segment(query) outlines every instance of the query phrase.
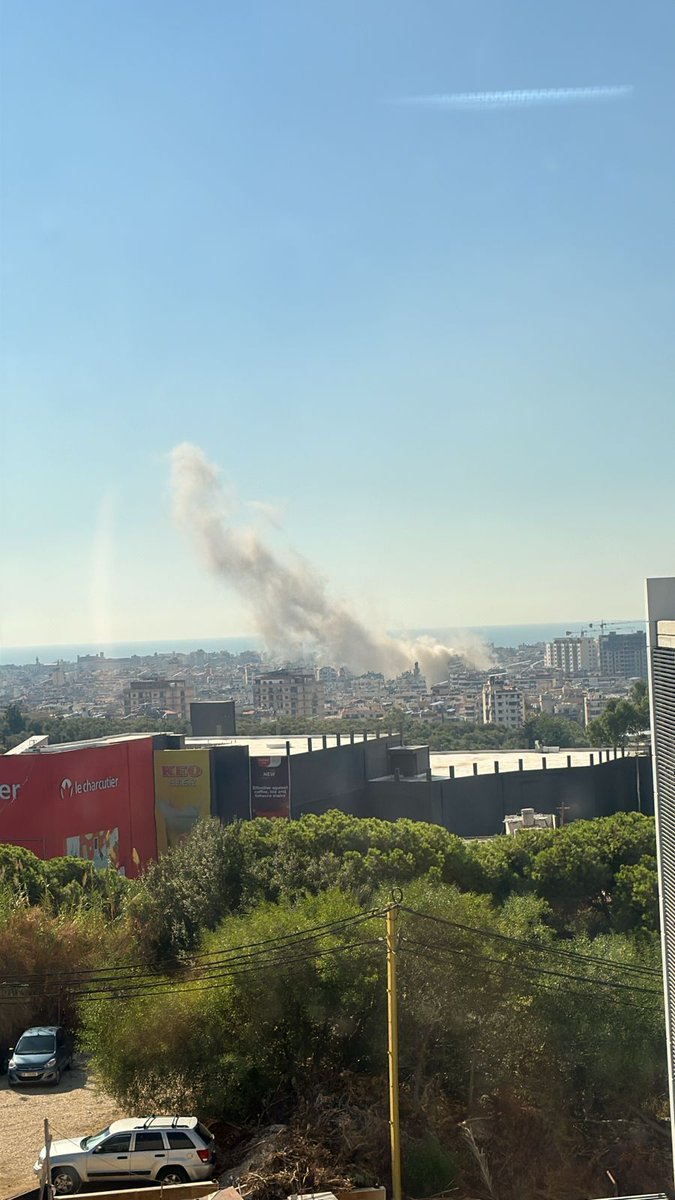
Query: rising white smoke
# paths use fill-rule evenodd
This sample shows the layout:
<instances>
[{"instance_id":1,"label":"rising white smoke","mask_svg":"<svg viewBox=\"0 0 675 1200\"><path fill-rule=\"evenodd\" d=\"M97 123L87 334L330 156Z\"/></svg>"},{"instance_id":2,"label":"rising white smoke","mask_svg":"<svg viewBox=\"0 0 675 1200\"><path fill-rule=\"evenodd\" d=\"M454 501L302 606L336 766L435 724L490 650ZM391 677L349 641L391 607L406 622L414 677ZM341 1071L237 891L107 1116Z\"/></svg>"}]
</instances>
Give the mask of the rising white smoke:
<instances>
[{"instance_id":1,"label":"rising white smoke","mask_svg":"<svg viewBox=\"0 0 675 1200\"><path fill-rule=\"evenodd\" d=\"M310 652L329 664L345 665L357 673L375 669L390 677L410 669L417 660L429 683L446 678L449 656L458 655L478 666L489 666L489 649L479 641L461 643L453 649L425 636L413 641L372 632L344 606L328 597L324 580L311 564L296 554L285 560L269 546L254 527L233 524L236 502L232 494L222 486L217 468L209 462L200 447L184 442L170 452L174 517L191 540L195 540L208 566L245 599L258 632L272 655L288 659L301 658Z\"/></svg>"}]
</instances>

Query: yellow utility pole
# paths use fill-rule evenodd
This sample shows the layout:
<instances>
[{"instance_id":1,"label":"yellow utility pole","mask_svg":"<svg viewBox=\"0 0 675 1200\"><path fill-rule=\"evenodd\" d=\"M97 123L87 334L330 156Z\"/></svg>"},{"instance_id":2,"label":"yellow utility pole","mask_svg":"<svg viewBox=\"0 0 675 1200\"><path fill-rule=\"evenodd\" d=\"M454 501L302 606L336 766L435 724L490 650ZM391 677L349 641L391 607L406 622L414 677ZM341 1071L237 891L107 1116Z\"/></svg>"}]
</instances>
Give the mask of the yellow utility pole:
<instances>
[{"instance_id":1,"label":"yellow utility pole","mask_svg":"<svg viewBox=\"0 0 675 1200\"><path fill-rule=\"evenodd\" d=\"M398 911L398 903L387 908L386 920L387 924L387 984L388 1006L388 1046L390 1125L391 1160L392 1182L392 1200L402 1200L400 1140L398 1063L399 1063L398 1008L396 966L396 938Z\"/></svg>"}]
</instances>

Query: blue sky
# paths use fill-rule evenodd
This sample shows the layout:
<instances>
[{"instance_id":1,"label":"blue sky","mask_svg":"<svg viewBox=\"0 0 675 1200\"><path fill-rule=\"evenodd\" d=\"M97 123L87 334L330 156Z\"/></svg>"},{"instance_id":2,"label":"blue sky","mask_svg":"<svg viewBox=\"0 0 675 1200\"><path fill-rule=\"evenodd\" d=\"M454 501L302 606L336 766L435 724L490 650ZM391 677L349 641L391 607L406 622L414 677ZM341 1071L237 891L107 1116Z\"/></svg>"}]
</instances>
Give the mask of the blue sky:
<instances>
[{"instance_id":1,"label":"blue sky","mask_svg":"<svg viewBox=\"0 0 675 1200\"><path fill-rule=\"evenodd\" d=\"M390 627L471 625L640 615L643 576L675 573L675 244L671 229L675 203L675 9L670 1L576 0L313 2L174 0L5 0L2 9L2 602L0 638L6 643L239 634L252 629L246 607L207 572L171 519L167 454L184 439L202 446L241 496L282 506L283 530L262 526L275 547L302 552L370 623ZM631 93L608 100L470 112L392 102L405 97L445 93L632 85Z\"/></svg>"}]
</instances>

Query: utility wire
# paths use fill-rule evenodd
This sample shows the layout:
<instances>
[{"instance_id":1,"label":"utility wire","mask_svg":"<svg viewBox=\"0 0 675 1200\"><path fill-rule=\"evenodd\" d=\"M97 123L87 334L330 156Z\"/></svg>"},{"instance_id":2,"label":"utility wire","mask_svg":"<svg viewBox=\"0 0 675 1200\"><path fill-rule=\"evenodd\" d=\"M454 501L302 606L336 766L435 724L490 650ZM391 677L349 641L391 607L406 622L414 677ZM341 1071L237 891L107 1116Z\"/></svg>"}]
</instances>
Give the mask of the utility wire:
<instances>
[{"instance_id":1,"label":"utility wire","mask_svg":"<svg viewBox=\"0 0 675 1200\"><path fill-rule=\"evenodd\" d=\"M89 988L86 984L79 990L71 991L70 995L79 1000L96 999L104 1000L133 999L137 997L181 994L227 986L230 981L239 977L258 973L263 970L283 968L359 947L381 945L381 940L373 938L361 941L344 943L331 947L309 951L293 958L270 957L262 958L254 964L231 967L219 967L211 972L206 982L202 976L176 978L173 982L165 976L146 982L122 982L117 988L112 982L105 988ZM41 992L42 996L53 998L63 995L62 991ZM12 999L4 1002L11 1003Z\"/></svg>"},{"instance_id":2,"label":"utility wire","mask_svg":"<svg viewBox=\"0 0 675 1200\"><path fill-rule=\"evenodd\" d=\"M619 970L662 978L662 973L659 969L630 963L619 963L611 959L558 948L542 943L472 926L415 910L401 904L401 911L419 918L486 938L490 938L528 949L537 952L555 955L586 963L590 963Z\"/></svg>"},{"instance_id":3,"label":"utility wire","mask_svg":"<svg viewBox=\"0 0 675 1200\"><path fill-rule=\"evenodd\" d=\"M585 988L577 988L567 986L564 994L588 1000L590 998L601 999L603 1004L608 1003L640 1012L645 1011L641 1005L621 995L602 993ZM441 966L447 965L443 959L425 953L421 953L416 949L408 950L404 948L403 953L421 961ZM522 977L518 980L518 971L516 966L504 960L502 965L505 973L509 975L519 983L523 982ZM561 988L542 982L538 982L538 990L555 994L561 996Z\"/></svg>"},{"instance_id":4,"label":"utility wire","mask_svg":"<svg viewBox=\"0 0 675 1200\"><path fill-rule=\"evenodd\" d=\"M598 976L585 976L539 966L531 966L525 963L512 960L505 960L486 955L461 947L454 948L437 944L431 946L405 938L403 940L409 945L431 951L473 958L479 961L487 962L513 970L525 972L529 974L551 976L581 983L588 983L594 986L601 986L623 991L638 992L643 994L661 996L660 990L633 984L622 983L616 980L603 979Z\"/></svg>"},{"instance_id":5,"label":"utility wire","mask_svg":"<svg viewBox=\"0 0 675 1200\"><path fill-rule=\"evenodd\" d=\"M228 965L254 960L260 955L276 950L280 952L289 947L294 948L301 944L314 942L317 938L352 928L385 914L385 910L372 910L349 917L270 938L231 947L225 950L201 952L190 956L190 960L182 964L173 962L164 964L168 970L207 970L223 961ZM163 978L167 971L163 971L161 965L153 966L126 963L108 967L75 969L59 974L60 983L65 987L72 981L77 985L81 983L107 982L107 976L112 975L111 984L128 975L130 980L159 977ZM8 977L1 980L0 986L16 986L35 980L42 982L44 975L36 973L29 973L16 977ZM197 959L197 967L189 965Z\"/></svg>"}]
</instances>

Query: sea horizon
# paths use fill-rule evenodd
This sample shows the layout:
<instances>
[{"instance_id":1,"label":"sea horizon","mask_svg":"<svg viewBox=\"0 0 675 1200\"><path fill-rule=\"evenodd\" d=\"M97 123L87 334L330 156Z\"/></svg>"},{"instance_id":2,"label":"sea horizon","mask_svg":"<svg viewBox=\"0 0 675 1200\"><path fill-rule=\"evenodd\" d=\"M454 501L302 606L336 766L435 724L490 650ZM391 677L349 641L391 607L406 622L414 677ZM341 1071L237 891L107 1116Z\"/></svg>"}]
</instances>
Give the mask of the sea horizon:
<instances>
[{"instance_id":1,"label":"sea horizon","mask_svg":"<svg viewBox=\"0 0 675 1200\"><path fill-rule=\"evenodd\" d=\"M90 642L52 643L30 645L0 646L0 666L18 666L34 664L37 658L40 663L62 662L75 662L78 656L104 654L106 658L152 657L158 655L180 653L189 654L201 650L212 653L224 650L236 655L248 650L260 651L264 649L263 640L254 634L223 637L130 640L101 643ZM428 636L451 646L455 640L460 644L468 636L481 638L497 647L514 649L521 645L530 645L548 641L569 632L577 634L583 629L594 635L600 633L600 621L595 622L589 629L589 623L556 621L554 622L465 627L422 627L393 631L393 635L411 638ZM633 629L645 629L645 620L606 621L607 630L629 632Z\"/></svg>"}]
</instances>

